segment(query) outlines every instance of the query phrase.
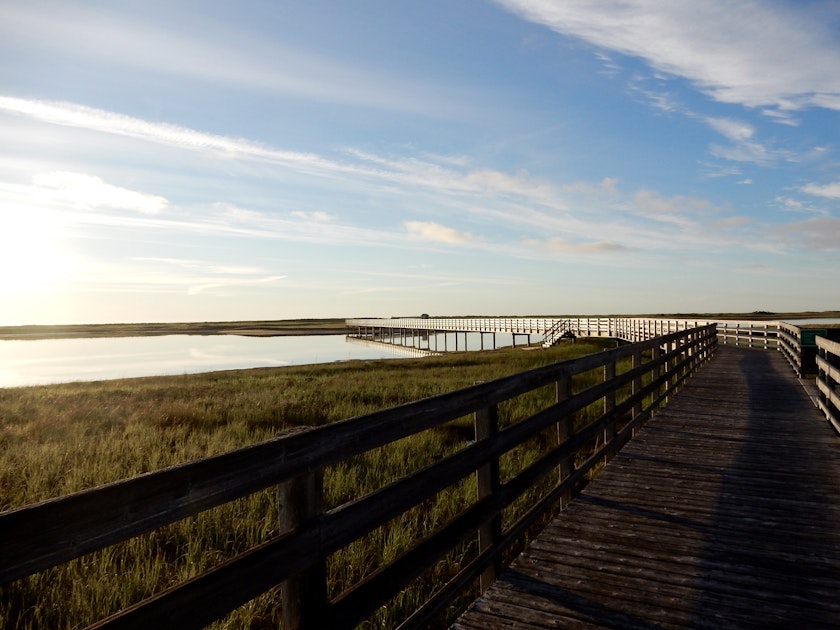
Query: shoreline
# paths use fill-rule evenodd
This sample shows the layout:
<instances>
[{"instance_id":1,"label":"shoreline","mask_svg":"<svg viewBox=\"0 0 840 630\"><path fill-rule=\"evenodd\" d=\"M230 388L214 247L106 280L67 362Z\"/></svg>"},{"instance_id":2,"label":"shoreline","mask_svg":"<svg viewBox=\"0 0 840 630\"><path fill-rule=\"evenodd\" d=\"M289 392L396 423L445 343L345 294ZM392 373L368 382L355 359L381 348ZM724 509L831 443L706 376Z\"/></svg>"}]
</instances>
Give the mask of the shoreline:
<instances>
[{"instance_id":1,"label":"shoreline","mask_svg":"<svg viewBox=\"0 0 840 630\"><path fill-rule=\"evenodd\" d=\"M51 325L38 325L6 326L0 327L0 340L8 341L17 340L39 340L85 338L130 337L176 335L235 335L256 337L333 335L346 334L348 330L344 319L303 319L297 320L214 322L166 323Z\"/></svg>"},{"instance_id":2,"label":"shoreline","mask_svg":"<svg viewBox=\"0 0 840 630\"><path fill-rule=\"evenodd\" d=\"M119 337L160 336L167 335L235 335L255 337L337 335L350 333L344 318L303 319L275 320L249 320L225 322L140 323L0 326L0 341ZM762 312L742 313L686 314L620 315L620 317L642 317L670 319L713 319L728 320L734 319L759 321L818 318L840 318L840 311L805 311L780 313Z\"/></svg>"}]
</instances>

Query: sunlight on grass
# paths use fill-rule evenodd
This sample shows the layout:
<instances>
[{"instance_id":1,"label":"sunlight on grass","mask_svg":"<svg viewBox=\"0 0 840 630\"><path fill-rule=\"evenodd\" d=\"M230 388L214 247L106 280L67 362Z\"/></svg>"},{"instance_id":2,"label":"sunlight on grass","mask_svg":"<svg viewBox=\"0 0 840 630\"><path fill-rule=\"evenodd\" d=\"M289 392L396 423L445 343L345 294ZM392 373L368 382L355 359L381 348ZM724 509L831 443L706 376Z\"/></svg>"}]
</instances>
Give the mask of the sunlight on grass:
<instances>
[{"instance_id":1,"label":"sunlight on grass","mask_svg":"<svg viewBox=\"0 0 840 630\"><path fill-rule=\"evenodd\" d=\"M0 509L6 510L263 441L293 427L319 425L383 409L553 362L601 350L611 342L576 343L538 351L504 350L430 358L260 369L0 390ZM0 587L0 626L17 628L74 627L87 624L188 578L278 534L277 491L265 490L44 572ZM328 508L375 490L464 446L473 436L472 417L457 420L356 457L325 470L325 500ZM394 558L468 504L476 495L473 475L338 552L329 559L330 595L337 595ZM402 619L454 573L464 553L472 553L472 543L466 543L369 620L367 627L388 627ZM237 610L214 627L278 627L278 595L271 591ZM500 425L505 426L550 403L553 389L547 387L500 406ZM501 463L503 479L532 461L552 438L547 432L504 456ZM503 517L509 522L527 504L524 498ZM544 492L557 478L532 491ZM594 373L584 380L595 382L601 377Z\"/></svg>"}]
</instances>

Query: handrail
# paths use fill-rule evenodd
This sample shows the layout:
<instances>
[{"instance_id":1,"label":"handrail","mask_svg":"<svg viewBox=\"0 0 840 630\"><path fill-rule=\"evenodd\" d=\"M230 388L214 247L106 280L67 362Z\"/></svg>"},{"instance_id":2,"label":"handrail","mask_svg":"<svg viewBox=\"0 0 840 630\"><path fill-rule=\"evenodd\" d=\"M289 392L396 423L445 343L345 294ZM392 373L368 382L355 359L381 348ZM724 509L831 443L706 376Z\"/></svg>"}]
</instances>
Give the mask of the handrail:
<instances>
[{"instance_id":1,"label":"handrail","mask_svg":"<svg viewBox=\"0 0 840 630\"><path fill-rule=\"evenodd\" d=\"M394 329L413 330L432 330L442 332L509 332L545 335L545 341L550 341L555 333L567 330L579 336L616 338L632 342L639 341L681 330L713 324L717 325L718 340L721 344L742 347L770 349L778 347L777 334L783 322L778 321L736 320L718 320L679 318L609 317L518 318L489 317L481 318L354 318L346 320L346 326L359 328L358 336L364 336L362 330Z\"/></svg>"},{"instance_id":2,"label":"handrail","mask_svg":"<svg viewBox=\"0 0 840 630\"><path fill-rule=\"evenodd\" d=\"M558 319L545 331L542 346L547 348L555 344L563 337L571 333L571 321L563 319Z\"/></svg>"},{"instance_id":3,"label":"handrail","mask_svg":"<svg viewBox=\"0 0 840 630\"><path fill-rule=\"evenodd\" d=\"M778 337L779 349L788 361L798 377L802 378L804 371L802 356L803 355L802 348L800 341L801 337L801 329L797 326L784 322L779 323Z\"/></svg>"},{"instance_id":4,"label":"handrail","mask_svg":"<svg viewBox=\"0 0 840 630\"><path fill-rule=\"evenodd\" d=\"M840 379L840 343L821 337L817 337L816 342L818 350L817 360L818 374L816 382L819 393L818 405L836 431L840 433Z\"/></svg>"},{"instance_id":5,"label":"handrail","mask_svg":"<svg viewBox=\"0 0 840 630\"><path fill-rule=\"evenodd\" d=\"M416 402L319 427L301 430L255 445L0 514L0 583L18 579L277 484L286 498L298 496L295 511L305 516L286 532L197 576L95 624L95 628L161 627L201 628L283 581L287 588L284 609L286 627L352 627L386 602L457 543L480 532L479 552L454 579L406 622L406 627L419 627L456 596L459 588L480 576L491 576L508 546L542 514L578 491L594 468L617 451L654 412L712 355L717 341L714 324L677 332L516 374ZM480 498L391 563L330 601L326 601L326 588L295 589L300 580L323 580L326 557L478 470ZM455 453L375 491L322 513L319 509L323 469L375 448L468 415L476 414L476 440ZM564 438L502 483L497 476L500 456L554 425ZM553 383L557 389L556 402L501 429L493 423L499 404ZM548 493L536 499L528 512L502 532L500 514L535 484L560 470L562 475ZM571 377L603 368L603 382L571 394ZM603 414L582 426L569 426L574 413L603 400ZM621 361L632 365L618 374L615 365Z\"/></svg>"}]
</instances>

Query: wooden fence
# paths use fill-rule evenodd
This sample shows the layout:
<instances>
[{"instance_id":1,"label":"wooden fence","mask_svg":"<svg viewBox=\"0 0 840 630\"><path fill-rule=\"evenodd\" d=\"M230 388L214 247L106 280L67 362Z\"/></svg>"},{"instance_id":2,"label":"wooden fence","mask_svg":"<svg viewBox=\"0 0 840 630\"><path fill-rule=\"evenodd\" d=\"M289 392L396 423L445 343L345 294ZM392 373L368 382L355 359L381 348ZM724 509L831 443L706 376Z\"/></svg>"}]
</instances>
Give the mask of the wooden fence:
<instances>
[{"instance_id":1,"label":"wooden fence","mask_svg":"<svg viewBox=\"0 0 840 630\"><path fill-rule=\"evenodd\" d=\"M408 618L401 627L424 627L477 579L484 588L494 577L504 556L531 525L576 493L601 463L612 456L714 351L717 341L713 324L542 367L398 407L287 435L259 444L0 514L0 584L19 579L275 485L280 487L281 534L189 580L96 623L91 628L203 627L282 582L285 628L349 628L367 618L459 544L478 536L477 554L465 559L457 574ZM394 560L331 600L327 599L326 562L328 556L471 475L477 475L477 500ZM322 507L324 469L402 438L456 421L473 414L475 436L458 451L372 492L325 511ZM500 427L499 405L544 387L553 387L552 401L535 413ZM506 453L546 431L556 436L540 455L503 480L499 473L499 459ZM511 504L548 479L547 490L533 499L506 529L501 518ZM594 420L573 422L576 413L594 404L599 410ZM599 383L579 389L578 376L597 371Z\"/></svg>"},{"instance_id":2,"label":"wooden fence","mask_svg":"<svg viewBox=\"0 0 840 630\"><path fill-rule=\"evenodd\" d=\"M819 406L836 431L840 432L840 382L840 343L821 337L817 337L816 342L818 350L817 360L818 374L816 382L819 392Z\"/></svg>"},{"instance_id":3,"label":"wooden fence","mask_svg":"<svg viewBox=\"0 0 840 630\"><path fill-rule=\"evenodd\" d=\"M555 332L564 333L568 331L578 336L616 338L634 342L648 339L687 329L716 324L719 343L739 347L777 349L779 329L787 325L780 321L734 320L707 320L680 318L608 317L526 318L498 318L417 318L347 319L346 323L348 327L357 329L356 337L373 339L394 335L394 331L427 331L464 333L471 332L491 333L496 332L543 335L553 343L559 339L561 335L553 336Z\"/></svg>"},{"instance_id":4,"label":"wooden fence","mask_svg":"<svg viewBox=\"0 0 840 630\"><path fill-rule=\"evenodd\" d=\"M788 361L798 377L802 378L804 371L803 352L800 340L801 331L799 327L788 323L780 322L778 334L778 339L779 349Z\"/></svg>"}]
</instances>

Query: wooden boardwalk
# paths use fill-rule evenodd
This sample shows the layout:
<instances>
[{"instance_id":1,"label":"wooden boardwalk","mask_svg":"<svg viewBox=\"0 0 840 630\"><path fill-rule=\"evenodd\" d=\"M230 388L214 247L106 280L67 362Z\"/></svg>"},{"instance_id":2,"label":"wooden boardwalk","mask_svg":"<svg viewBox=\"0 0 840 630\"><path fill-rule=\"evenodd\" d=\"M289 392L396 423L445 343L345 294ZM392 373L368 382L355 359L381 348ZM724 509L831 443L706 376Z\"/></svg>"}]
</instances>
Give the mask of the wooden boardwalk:
<instances>
[{"instance_id":1,"label":"wooden boardwalk","mask_svg":"<svg viewBox=\"0 0 840 630\"><path fill-rule=\"evenodd\" d=\"M452 627L464 630L499 628L791 628L840 628L840 440L809 399L780 352L720 347L714 359L619 453L576 500L556 518L503 575Z\"/></svg>"}]
</instances>

